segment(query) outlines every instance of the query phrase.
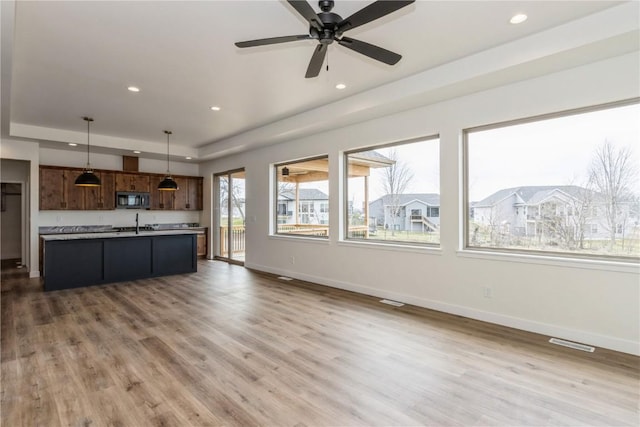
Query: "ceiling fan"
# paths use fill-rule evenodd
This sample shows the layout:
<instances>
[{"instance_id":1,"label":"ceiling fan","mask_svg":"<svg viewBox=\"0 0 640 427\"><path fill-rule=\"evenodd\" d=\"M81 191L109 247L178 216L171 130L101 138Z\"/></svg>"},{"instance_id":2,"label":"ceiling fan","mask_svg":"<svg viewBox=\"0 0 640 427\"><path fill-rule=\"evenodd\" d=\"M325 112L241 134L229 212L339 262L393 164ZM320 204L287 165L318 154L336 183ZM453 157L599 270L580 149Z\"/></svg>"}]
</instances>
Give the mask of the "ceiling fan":
<instances>
[{"instance_id":1,"label":"ceiling fan","mask_svg":"<svg viewBox=\"0 0 640 427\"><path fill-rule=\"evenodd\" d=\"M327 52L328 46L336 41L341 45L371 58L389 65L394 65L401 59L401 55L365 42L347 37L343 37L343 33L347 31L375 20L394 12L414 2L416 0L379 0L361 9L345 19L336 14L331 12L334 5L334 0L322 0L318 1L321 12L317 14L306 0L287 0L290 5L303 17L310 23L309 34L275 37L234 43L237 47L242 48L259 46L311 39L318 40L319 44L315 49L304 77L309 78L318 77Z\"/></svg>"}]
</instances>

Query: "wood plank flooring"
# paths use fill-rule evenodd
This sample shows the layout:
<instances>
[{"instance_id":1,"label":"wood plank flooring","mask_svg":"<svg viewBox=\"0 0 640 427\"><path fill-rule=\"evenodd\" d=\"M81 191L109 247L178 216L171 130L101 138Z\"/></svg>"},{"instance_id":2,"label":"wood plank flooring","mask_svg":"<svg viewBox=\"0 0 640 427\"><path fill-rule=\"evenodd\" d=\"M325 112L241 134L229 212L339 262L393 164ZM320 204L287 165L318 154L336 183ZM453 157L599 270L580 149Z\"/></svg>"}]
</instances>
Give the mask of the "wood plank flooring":
<instances>
[{"instance_id":1,"label":"wood plank flooring","mask_svg":"<svg viewBox=\"0 0 640 427\"><path fill-rule=\"evenodd\" d=\"M640 358L600 349L591 354L549 345L546 337L410 306L396 308L378 303L379 299L297 281L287 282L219 261L199 261L198 273L47 293L43 293L39 279L28 279L24 273L3 270L1 308L1 426L284 426L551 425L639 426Z\"/></svg>"}]
</instances>

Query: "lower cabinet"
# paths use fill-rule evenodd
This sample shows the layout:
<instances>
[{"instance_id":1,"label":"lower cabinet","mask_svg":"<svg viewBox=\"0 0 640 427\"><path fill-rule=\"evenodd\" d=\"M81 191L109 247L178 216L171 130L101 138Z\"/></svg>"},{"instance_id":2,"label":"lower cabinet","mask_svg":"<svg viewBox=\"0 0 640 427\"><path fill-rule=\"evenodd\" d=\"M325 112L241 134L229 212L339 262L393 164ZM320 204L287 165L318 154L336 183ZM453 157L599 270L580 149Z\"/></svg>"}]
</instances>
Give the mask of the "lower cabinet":
<instances>
[{"instance_id":1,"label":"lower cabinet","mask_svg":"<svg viewBox=\"0 0 640 427\"><path fill-rule=\"evenodd\" d=\"M207 254L207 234L206 229L203 234L198 234L197 237L197 256L200 258L206 258Z\"/></svg>"},{"instance_id":2,"label":"lower cabinet","mask_svg":"<svg viewBox=\"0 0 640 427\"><path fill-rule=\"evenodd\" d=\"M175 274L197 272L196 234L182 234L176 235L142 236L87 239L44 240L44 291L59 290L114 282L140 279Z\"/></svg>"}]
</instances>

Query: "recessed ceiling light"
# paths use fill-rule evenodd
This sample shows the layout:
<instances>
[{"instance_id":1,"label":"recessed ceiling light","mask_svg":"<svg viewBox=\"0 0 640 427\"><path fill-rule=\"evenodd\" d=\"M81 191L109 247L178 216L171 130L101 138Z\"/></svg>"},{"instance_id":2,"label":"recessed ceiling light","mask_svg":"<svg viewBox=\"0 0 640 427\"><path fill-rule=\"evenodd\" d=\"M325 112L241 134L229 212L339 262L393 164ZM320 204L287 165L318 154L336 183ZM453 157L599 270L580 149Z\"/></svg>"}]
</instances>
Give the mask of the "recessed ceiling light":
<instances>
[{"instance_id":1,"label":"recessed ceiling light","mask_svg":"<svg viewBox=\"0 0 640 427\"><path fill-rule=\"evenodd\" d=\"M340 83L335 86L337 90L342 90L346 88L346 84L342 83Z\"/></svg>"},{"instance_id":2,"label":"recessed ceiling light","mask_svg":"<svg viewBox=\"0 0 640 427\"><path fill-rule=\"evenodd\" d=\"M217 106L214 106L210 107L211 110L216 111L220 111L221 109L221 107Z\"/></svg>"},{"instance_id":3,"label":"recessed ceiling light","mask_svg":"<svg viewBox=\"0 0 640 427\"><path fill-rule=\"evenodd\" d=\"M137 87L133 86L129 86L127 89L132 92L138 92L141 90Z\"/></svg>"},{"instance_id":4,"label":"recessed ceiling light","mask_svg":"<svg viewBox=\"0 0 640 427\"><path fill-rule=\"evenodd\" d=\"M78 145L75 143L68 143L68 145L74 147Z\"/></svg>"},{"instance_id":5,"label":"recessed ceiling light","mask_svg":"<svg viewBox=\"0 0 640 427\"><path fill-rule=\"evenodd\" d=\"M514 24L518 24L523 22L527 20L527 18L528 18L526 14L516 14L510 19L510 23Z\"/></svg>"},{"instance_id":6,"label":"recessed ceiling light","mask_svg":"<svg viewBox=\"0 0 640 427\"><path fill-rule=\"evenodd\" d=\"M142 152L138 150L133 150L133 153L138 154L140 154Z\"/></svg>"},{"instance_id":7,"label":"recessed ceiling light","mask_svg":"<svg viewBox=\"0 0 640 427\"><path fill-rule=\"evenodd\" d=\"M189 156L188 156L186 157L185 158L185 159L190 160L193 158Z\"/></svg>"}]
</instances>

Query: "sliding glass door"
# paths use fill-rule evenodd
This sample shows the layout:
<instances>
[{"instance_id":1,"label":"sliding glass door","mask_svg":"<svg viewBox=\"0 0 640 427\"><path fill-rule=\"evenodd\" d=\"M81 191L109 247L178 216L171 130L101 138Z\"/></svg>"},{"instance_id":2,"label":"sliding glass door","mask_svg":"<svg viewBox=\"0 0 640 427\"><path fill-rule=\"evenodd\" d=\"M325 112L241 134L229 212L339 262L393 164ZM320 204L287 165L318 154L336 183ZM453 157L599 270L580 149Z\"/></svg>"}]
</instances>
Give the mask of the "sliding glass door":
<instances>
[{"instance_id":1,"label":"sliding glass door","mask_svg":"<svg viewBox=\"0 0 640 427\"><path fill-rule=\"evenodd\" d=\"M243 169L221 173L214 176L214 198L217 202L214 221L215 227L214 238L216 239L214 246L216 258L231 262L243 264L245 257L245 173Z\"/></svg>"}]
</instances>

